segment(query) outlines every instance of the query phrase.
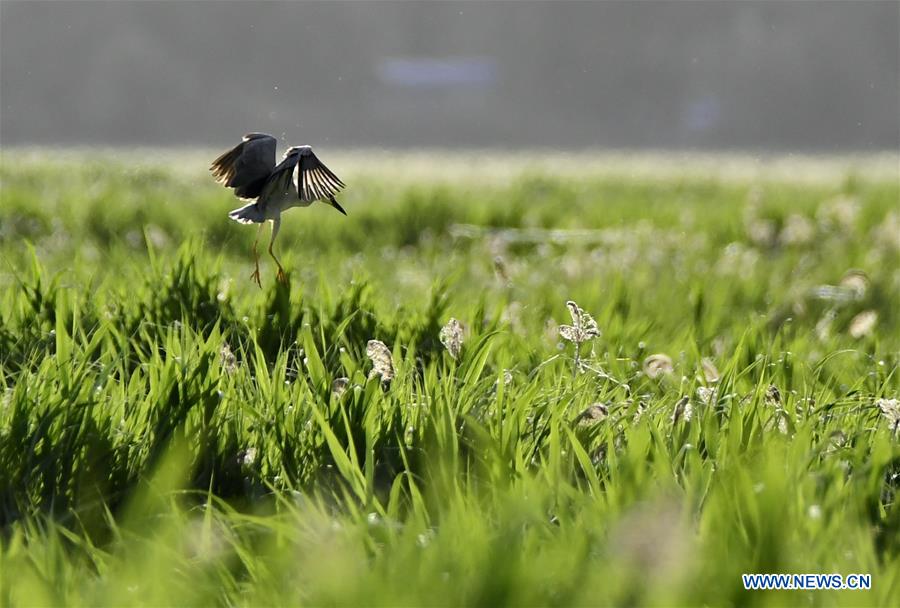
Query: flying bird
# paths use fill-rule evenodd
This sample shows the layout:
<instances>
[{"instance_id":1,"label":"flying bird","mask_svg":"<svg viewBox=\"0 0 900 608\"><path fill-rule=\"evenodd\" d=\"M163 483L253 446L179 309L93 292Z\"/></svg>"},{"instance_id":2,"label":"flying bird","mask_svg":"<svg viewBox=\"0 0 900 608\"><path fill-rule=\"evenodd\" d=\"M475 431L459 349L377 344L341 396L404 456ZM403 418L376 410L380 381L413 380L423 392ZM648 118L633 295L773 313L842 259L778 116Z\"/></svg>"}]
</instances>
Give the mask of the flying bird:
<instances>
[{"instance_id":1,"label":"flying bird","mask_svg":"<svg viewBox=\"0 0 900 608\"><path fill-rule=\"evenodd\" d=\"M272 231L268 252L278 266L277 279L281 282L286 282L287 278L283 268L273 251L273 246L279 231L282 212L288 208L309 206L316 201L327 202L343 214L348 215L335 198L336 194L345 187L344 183L318 159L310 146L296 146L288 149L280 163L275 164L277 140L270 135L261 133L249 133L243 137L243 141L214 160L210 169L217 182L233 190L236 197L253 202L229 212L229 217L238 222L248 224L255 223L260 224L253 247L255 270L251 277L261 288L257 247L263 222L272 221Z\"/></svg>"}]
</instances>

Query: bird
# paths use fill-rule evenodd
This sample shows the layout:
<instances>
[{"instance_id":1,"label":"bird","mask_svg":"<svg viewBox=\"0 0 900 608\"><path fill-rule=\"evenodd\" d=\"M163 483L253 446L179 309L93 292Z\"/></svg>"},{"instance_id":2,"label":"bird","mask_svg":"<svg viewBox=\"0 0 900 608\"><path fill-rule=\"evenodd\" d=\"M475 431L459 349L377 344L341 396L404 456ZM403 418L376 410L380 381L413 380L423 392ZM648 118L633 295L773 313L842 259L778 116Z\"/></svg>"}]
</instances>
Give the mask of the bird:
<instances>
[{"instance_id":1,"label":"bird","mask_svg":"<svg viewBox=\"0 0 900 608\"><path fill-rule=\"evenodd\" d=\"M217 157L209 168L217 182L233 190L234 195L251 203L233 210L227 216L242 224L260 224L253 247L255 270L250 278L261 288L258 247L262 225L267 221L272 221L272 233L267 251L278 267L276 278L280 283L287 283L287 276L280 262L273 252L273 246L280 228L282 212L293 207L306 207L317 201L326 202L346 216L346 212L334 196L347 186L320 161L309 145L289 147L279 164L275 165L277 138L264 133L247 133L241 143Z\"/></svg>"}]
</instances>

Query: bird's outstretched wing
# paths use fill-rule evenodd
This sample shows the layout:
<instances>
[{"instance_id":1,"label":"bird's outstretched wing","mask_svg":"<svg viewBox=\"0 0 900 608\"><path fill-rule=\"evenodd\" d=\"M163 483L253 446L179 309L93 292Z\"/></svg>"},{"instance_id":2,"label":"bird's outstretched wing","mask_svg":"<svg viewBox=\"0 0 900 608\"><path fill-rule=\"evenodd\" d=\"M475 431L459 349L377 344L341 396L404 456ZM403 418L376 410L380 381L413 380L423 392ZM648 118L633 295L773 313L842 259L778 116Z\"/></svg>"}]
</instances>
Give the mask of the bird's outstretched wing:
<instances>
[{"instance_id":1,"label":"bird's outstretched wing","mask_svg":"<svg viewBox=\"0 0 900 608\"><path fill-rule=\"evenodd\" d=\"M346 185L318 159L309 146L303 146L300 150L297 163L293 172L293 180L300 199L304 201L333 200L334 195L341 191Z\"/></svg>"},{"instance_id":2,"label":"bird's outstretched wing","mask_svg":"<svg viewBox=\"0 0 900 608\"><path fill-rule=\"evenodd\" d=\"M275 157L277 141L274 137L261 133L251 133L245 135L242 142L214 160L210 168L211 172L218 182L229 188L233 188L236 196L246 199L253 199L259 196L275 165Z\"/></svg>"}]
</instances>

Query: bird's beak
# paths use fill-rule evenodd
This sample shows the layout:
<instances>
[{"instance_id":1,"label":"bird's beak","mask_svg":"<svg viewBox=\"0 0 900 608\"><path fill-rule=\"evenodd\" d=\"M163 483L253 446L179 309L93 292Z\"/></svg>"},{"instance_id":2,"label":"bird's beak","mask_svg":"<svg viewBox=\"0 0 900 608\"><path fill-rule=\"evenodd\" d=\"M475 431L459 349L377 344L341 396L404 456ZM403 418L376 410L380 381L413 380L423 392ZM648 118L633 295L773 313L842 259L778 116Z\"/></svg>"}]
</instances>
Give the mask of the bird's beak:
<instances>
[{"instance_id":1,"label":"bird's beak","mask_svg":"<svg viewBox=\"0 0 900 608\"><path fill-rule=\"evenodd\" d=\"M346 212L336 200L334 197L329 197L330 203L333 207L344 215L347 216Z\"/></svg>"}]
</instances>

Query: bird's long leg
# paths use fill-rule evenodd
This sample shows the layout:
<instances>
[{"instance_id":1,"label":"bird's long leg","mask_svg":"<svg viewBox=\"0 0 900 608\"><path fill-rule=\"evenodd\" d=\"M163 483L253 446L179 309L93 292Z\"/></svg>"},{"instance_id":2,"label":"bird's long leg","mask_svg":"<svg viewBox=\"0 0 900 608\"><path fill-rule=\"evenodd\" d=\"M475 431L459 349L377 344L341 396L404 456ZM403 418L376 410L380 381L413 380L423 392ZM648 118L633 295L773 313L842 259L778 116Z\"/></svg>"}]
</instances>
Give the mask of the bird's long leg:
<instances>
[{"instance_id":1,"label":"bird's long leg","mask_svg":"<svg viewBox=\"0 0 900 608\"><path fill-rule=\"evenodd\" d=\"M256 238L253 245L253 254L255 266L255 271L251 275L251 280L255 281L261 289L260 270L259 266L258 243L263 225L263 223L260 223L258 229Z\"/></svg>"},{"instance_id":2,"label":"bird's long leg","mask_svg":"<svg viewBox=\"0 0 900 608\"><path fill-rule=\"evenodd\" d=\"M272 229L272 236L268 248L268 252L277 265L278 269L276 277L279 282L286 284L287 282L287 276L281 264L273 252L273 246L279 230L280 228L280 217L273 220Z\"/></svg>"}]
</instances>

